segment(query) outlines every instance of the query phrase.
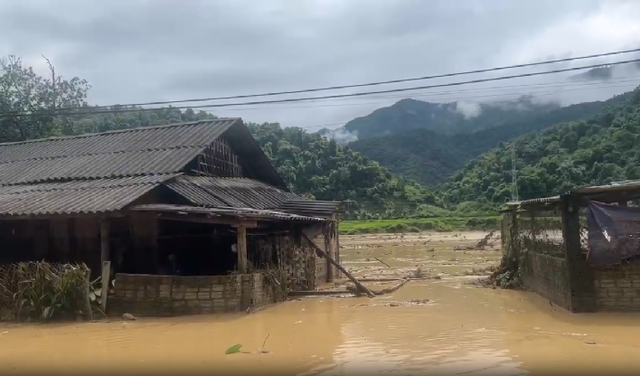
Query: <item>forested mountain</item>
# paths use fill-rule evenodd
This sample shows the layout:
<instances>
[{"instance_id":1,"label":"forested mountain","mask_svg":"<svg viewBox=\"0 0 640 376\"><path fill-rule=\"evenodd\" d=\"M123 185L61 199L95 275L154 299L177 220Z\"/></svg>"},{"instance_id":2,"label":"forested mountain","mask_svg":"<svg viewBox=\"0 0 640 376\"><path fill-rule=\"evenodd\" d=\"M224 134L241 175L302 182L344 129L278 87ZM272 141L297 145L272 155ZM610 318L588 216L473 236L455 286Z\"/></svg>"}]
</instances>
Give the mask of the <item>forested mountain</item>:
<instances>
[{"instance_id":1,"label":"forested mountain","mask_svg":"<svg viewBox=\"0 0 640 376\"><path fill-rule=\"evenodd\" d=\"M358 140L362 140L393 135L401 135L409 131L418 130L426 130L445 135L468 133L491 128L524 120L535 114L548 112L557 109L559 105L551 103L535 103L531 97L524 96L517 100L497 103L470 103L464 102L442 103L432 103L410 99L402 99L391 106L378 109L366 116L360 117L350 121L341 130L356 135Z\"/></svg>"},{"instance_id":2,"label":"forested mountain","mask_svg":"<svg viewBox=\"0 0 640 376\"><path fill-rule=\"evenodd\" d=\"M395 173L417 181L428 186L434 186L444 182L456 171L481 154L499 145L521 135L542 130L558 123L589 118L599 113L604 107L620 102L625 99L624 95L605 101L578 104L547 111L545 107L536 112L526 112L506 118L500 125L490 127L471 133L463 133L455 135L446 135L424 129L420 129L383 137L360 140L350 143L349 147L378 162ZM476 126L481 129L483 123Z\"/></svg>"},{"instance_id":3,"label":"forested mountain","mask_svg":"<svg viewBox=\"0 0 640 376\"><path fill-rule=\"evenodd\" d=\"M520 197L525 199L559 194L578 186L607 184L616 181L631 179L640 179L640 99L640 88L632 92L611 100L612 104L590 119L558 124L543 131L522 136L513 141L515 146L518 174L517 184ZM469 200L501 203L510 198L511 147L503 146L487 152L455 174L442 190L444 198L451 203Z\"/></svg>"}]
</instances>

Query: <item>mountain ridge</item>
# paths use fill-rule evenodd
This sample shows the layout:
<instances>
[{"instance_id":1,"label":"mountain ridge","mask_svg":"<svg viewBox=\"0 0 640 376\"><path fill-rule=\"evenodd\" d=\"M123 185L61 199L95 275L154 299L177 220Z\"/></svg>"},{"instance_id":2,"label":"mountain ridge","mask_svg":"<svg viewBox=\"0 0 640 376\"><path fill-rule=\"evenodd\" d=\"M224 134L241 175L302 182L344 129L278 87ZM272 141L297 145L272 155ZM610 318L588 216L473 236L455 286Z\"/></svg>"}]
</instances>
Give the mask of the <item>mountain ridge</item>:
<instances>
[{"instance_id":1,"label":"mountain ridge","mask_svg":"<svg viewBox=\"0 0 640 376\"><path fill-rule=\"evenodd\" d=\"M491 127L479 126L477 131L454 134L442 134L436 131L427 129L414 129L401 133L363 139L348 143L348 147L379 163L394 173L432 187L444 182L467 163L489 150L524 134L543 130L558 123L585 119L596 115L605 107L625 100L626 93L608 100L582 103L551 109L543 106L541 111L532 111L520 112ZM531 103L528 98L517 103Z\"/></svg>"}]
</instances>

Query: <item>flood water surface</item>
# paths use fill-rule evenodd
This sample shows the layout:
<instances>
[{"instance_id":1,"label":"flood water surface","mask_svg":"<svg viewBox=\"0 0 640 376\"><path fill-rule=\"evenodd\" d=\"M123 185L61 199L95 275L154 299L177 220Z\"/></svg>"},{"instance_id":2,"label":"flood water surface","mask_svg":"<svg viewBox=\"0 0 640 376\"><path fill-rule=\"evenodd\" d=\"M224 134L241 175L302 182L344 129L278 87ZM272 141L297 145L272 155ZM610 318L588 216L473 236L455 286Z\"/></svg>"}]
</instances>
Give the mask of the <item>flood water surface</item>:
<instances>
[{"instance_id":1,"label":"flood water surface","mask_svg":"<svg viewBox=\"0 0 640 376\"><path fill-rule=\"evenodd\" d=\"M640 366L640 326L636 315L572 315L534 295L522 292L478 288L467 284L468 278L459 266L447 275L442 257L430 257L442 253L447 260L453 257L442 247L432 252L420 252L406 264L421 266L443 278L412 281L394 293L372 299L317 297L283 303L248 315L208 316L52 325L8 325L0 328L0 374L23 374L41 371L56 373L146 371L155 375L190 371L239 373L244 372L302 375L358 374L368 371L399 375L442 374L496 374L513 375L555 370L578 371L584 373L626 371ZM345 266L356 270L367 262L356 257L355 250L343 249ZM391 249L383 247L360 252L362 258L376 257L393 267L384 257ZM242 344L241 353L225 356L225 350L235 344ZM498 256L469 253L469 257L475 261L494 258ZM411 259L410 251L397 249L392 251ZM466 265L465 256L461 252L458 265Z\"/></svg>"}]
</instances>

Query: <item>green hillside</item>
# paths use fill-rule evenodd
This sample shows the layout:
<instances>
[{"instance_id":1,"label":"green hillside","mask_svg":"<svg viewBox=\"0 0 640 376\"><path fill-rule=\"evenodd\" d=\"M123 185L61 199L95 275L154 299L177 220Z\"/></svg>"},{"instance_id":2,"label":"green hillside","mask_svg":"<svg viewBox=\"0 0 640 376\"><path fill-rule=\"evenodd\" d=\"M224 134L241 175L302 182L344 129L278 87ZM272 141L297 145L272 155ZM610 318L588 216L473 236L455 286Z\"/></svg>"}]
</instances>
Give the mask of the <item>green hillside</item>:
<instances>
[{"instance_id":1,"label":"green hillside","mask_svg":"<svg viewBox=\"0 0 640 376\"><path fill-rule=\"evenodd\" d=\"M400 135L413 130L428 130L445 135L450 135L474 132L520 121L538 113L548 112L560 107L556 104L548 103L534 103L531 97L523 97L514 101L498 103L468 103L464 102L442 103L433 103L409 99L403 99L388 107L377 109L370 114L350 121L344 126L344 130L357 135L358 140L362 140L395 135Z\"/></svg>"},{"instance_id":2,"label":"green hillside","mask_svg":"<svg viewBox=\"0 0 640 376\"><path fill-rule=\"evenodd\" d=\"M434 186L444 182L467 163L487 151L521 135L542 130L558 123L589 118L596 115L606 106L620 102L621 98L617 97L607 101L577 104L548 111L545 107L535 112L529 111L508 117L498 125L490 127L480 123L468 126L482 129L474 132L451 135L444 135L430 130L420 129L383 137L363 139L350 143L349 147L378 162L395 173L417 181L428 186Z\"/></svg>"},{"instance_id":3,"label":"green hillside","mask_svg":"<svg viewBox=\"0 0 640 376\"><path fill-rule=\"evenodd\" d=\"M543 131L522 136L514 140L518 173L518 189L520 197L524 199L558 194L579 186L607 184L616 181L631 179L640 179L640 99L640 89L609 100L610 105L606 107L597 115L589 119L558 124ZM471 200L484 202L501 203L509 199L511 192L510 184L511 152L510 147L502 146L485 153L456 173L448 183L443 186L442 197L449 203Z\"/></svg>"}]
</instances>

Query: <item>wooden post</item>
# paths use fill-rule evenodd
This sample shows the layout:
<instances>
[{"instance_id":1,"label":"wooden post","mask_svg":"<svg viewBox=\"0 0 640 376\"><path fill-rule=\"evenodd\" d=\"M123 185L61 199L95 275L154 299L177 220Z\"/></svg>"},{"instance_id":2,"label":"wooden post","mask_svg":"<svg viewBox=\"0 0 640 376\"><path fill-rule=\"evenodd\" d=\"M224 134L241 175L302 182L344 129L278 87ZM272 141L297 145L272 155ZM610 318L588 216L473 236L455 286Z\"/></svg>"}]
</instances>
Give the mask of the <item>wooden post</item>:
<instances>
[{"instance_id":1,"label":"wooden post","mask_svg":"<svg viewBox=\"0 0 640 376\"><path fill-rule=\"evenodd\" d=\"M102 263L101 286L101 308L106 315L107 301L110 285L111 273L111 261L105 261Z\"/></svg>"},{"instance_id":2,"label":"wooden post","mask_svg":"<svg viewBox=\"0 0 640 376\"><path fill-rule=\"evenodd\" d=\"M93 313L91 304L90 291L91 274L90 270L87 270L86 275L85 287L84 291L85 299L85 315L89 321L93 321Z\"/></svg>"},{"instance_id":3,"label":"wooden post","mask_svg":"<svg viewBox=\"0 0 640 376\"><path fill-rule=\"evenodd\" d=\"M352 281L358 290L364 293L371 298L375 297L375 294L369 290L366 286L362 285L355 277L346 270L332 258L323 250L312 241L306 234L302 233L302 236L307 240L310 245L316 249L318 253L319 253L335 266L339 270L348 278Z\"/></svg>"},{"instance_id":4,"label":"wooden post","mask_svg":"<svg viewBox=\"0 0 640 376\"><path fill-rule=\"evenodd\" d=\"M101 305L102 309L106 314L107 298L109 289L110 269L111 265L110 258L110 246L109 242L110 230L109 222L108 218L100 218L101 258Z\"/></svg>"},{"instance_id":5,"label":"wooden post","mask_svg":"<svg viewBox=\"0 0 640 376\"><path fill-rule=\"evenodd\" d=\"M579 205L576 198L570 195L563 195L561 199L564 244L565 248L565 257L568 275L567 276L570 293L569 298L569 310L574 313L595 312L596 308L594 273L581 251L580 224Z\"/></svg>"},{"instance_id":6,"label":"wooden post","mask_svg":"<svg viewBox=\"0 0 640 376\"><path fill-rule=\"evenodd\" d=\"M339 214L335 214L335 223L334 227L335 243L335 259L338 264L342 263L341 262L340 252L339 231L339 223L340 219ZM341 274L338 269L335 274L336 279L337 278L342 278Z\"/></svg>"},{"instance_id":7,"label":"wooden post","mask_svg":"<svg viewBox=\"0 0 640 376\"><path fill-rule=\"evenodd\" d=\"M244 274L248 273L248 258L247 254L246 231L246 227L240 225L237 229L237 251L238 269L239 273Z\"/></svg>"},{"instance_id":8,"label":"wooden post","mask_svg":"<svg viewBox=\"0 0 640 376\"><path fill-rule=\"evenodd\" d=\"M325 239L325 248L328 255L326 269L326 282L333 282L334 278L334 267L330 260L335 260L335 255L333 246L332 231L331 225L330 224L325 227L324 235Z\"/></svg>"}]
</instances>

